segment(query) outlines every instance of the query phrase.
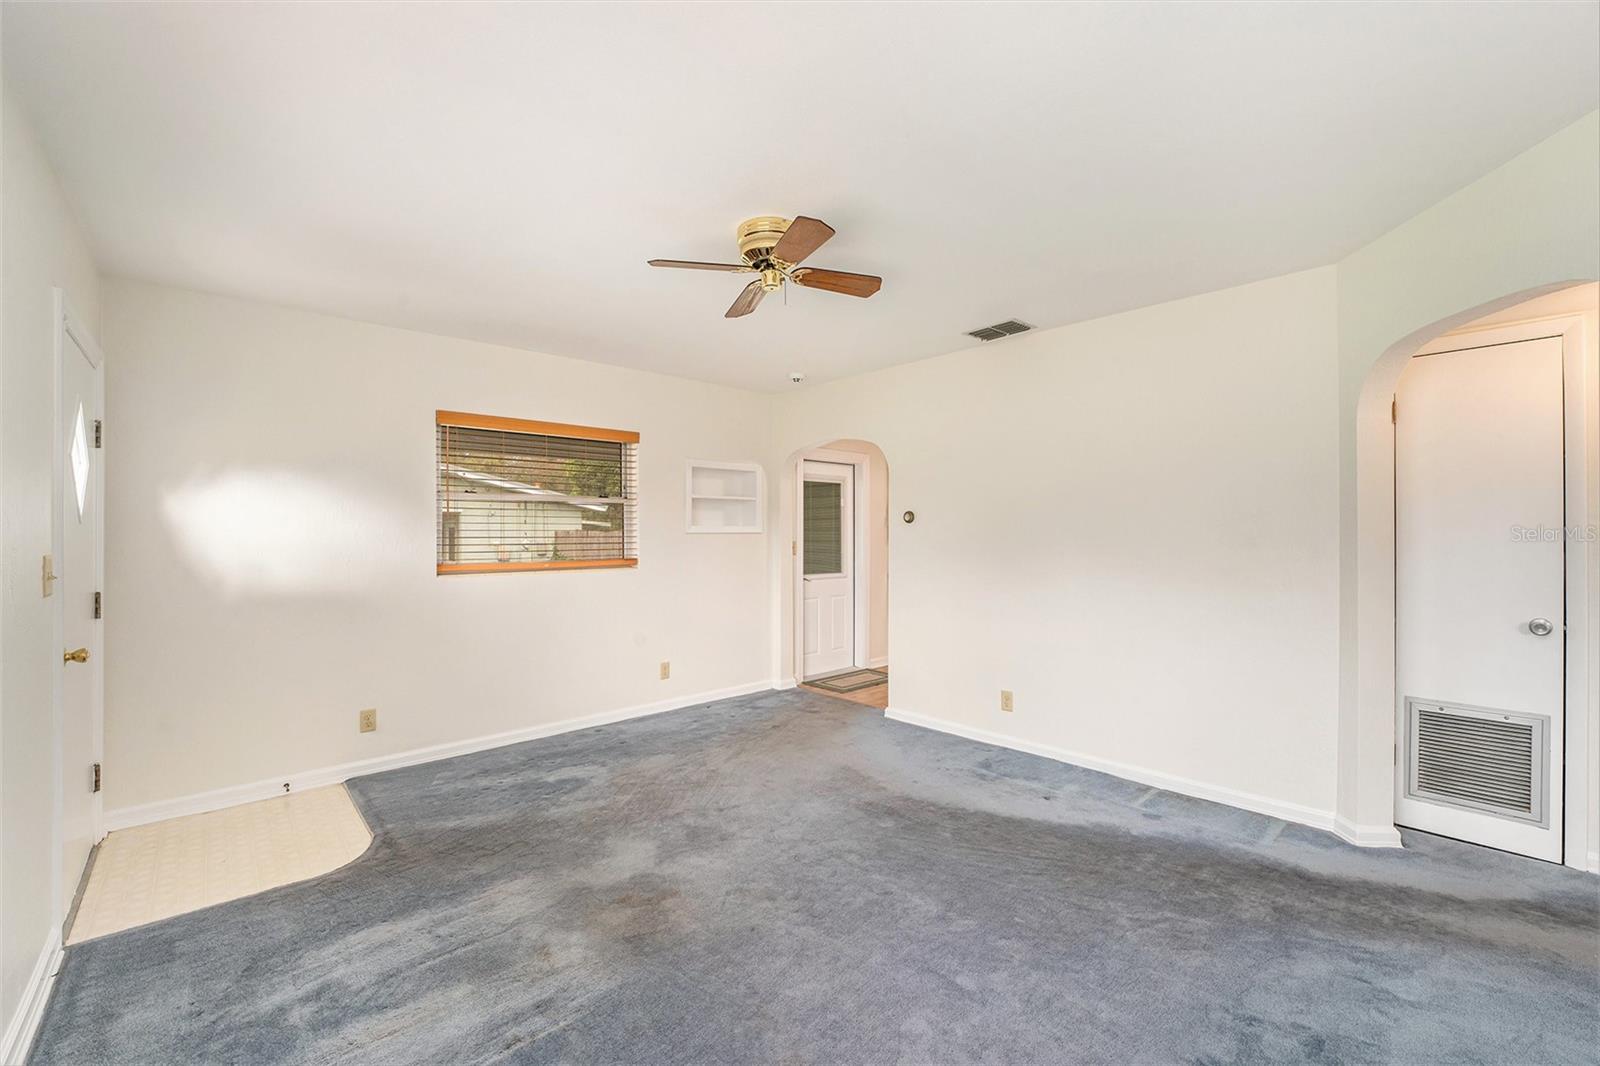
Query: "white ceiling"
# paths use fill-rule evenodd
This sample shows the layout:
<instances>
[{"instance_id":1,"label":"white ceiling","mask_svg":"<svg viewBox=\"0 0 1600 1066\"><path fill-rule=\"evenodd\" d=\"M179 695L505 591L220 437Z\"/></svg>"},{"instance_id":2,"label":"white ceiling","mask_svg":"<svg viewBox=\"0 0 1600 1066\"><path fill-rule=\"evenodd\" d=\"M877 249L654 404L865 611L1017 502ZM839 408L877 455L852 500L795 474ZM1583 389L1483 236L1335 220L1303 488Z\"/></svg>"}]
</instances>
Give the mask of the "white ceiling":
<instances>
[{"instance_id":1,"label":"white ceiling","mask_svg":"<svg viewBox=\"0 0 1600 1066\"><path fill-rule=\"evenodd\" d=\"M786 388L791 369L821 380L966 347L963 331L1013 316L1048 327L1334 261L1600 104L1600 4L829 5L5 4L5 76L24 101L108 272L435 332L762 389ZM729 260L738 220L760 213L820 216L839 231L811 264L885 275L883 292L868 301L797 288L740 321L721 317L746 277L648 269L648 257Z\"/></svg>"}]
</instances>

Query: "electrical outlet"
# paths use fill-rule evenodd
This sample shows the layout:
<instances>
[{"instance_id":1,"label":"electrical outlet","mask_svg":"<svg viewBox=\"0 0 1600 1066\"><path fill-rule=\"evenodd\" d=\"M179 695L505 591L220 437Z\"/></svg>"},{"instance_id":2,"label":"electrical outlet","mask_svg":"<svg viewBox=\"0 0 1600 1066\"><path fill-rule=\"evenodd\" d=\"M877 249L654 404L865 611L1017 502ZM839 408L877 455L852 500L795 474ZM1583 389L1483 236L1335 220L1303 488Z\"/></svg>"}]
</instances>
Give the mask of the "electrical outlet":
<instances>
[{"instance_id":1,"label":"electrical outlet","mask_svg":"<svg viewBox=\"0 0 1600 1066\"><path fill-rule=\"evenodd\" d=\"M364 733L377 731L377 710L373 708L364 709L359 712L359 731Z\"/></svg>"},{"instance_id":2,"label":"electrical outlet","mask_svg":"<svg viewBox=\"0 0 1600 1066\"><path fill-rule=\"evenodd\" d=\"M669 679L671 670L670 661L662 661L659 666L659 679L664 680Z\"/></svg>"},{"instance_id":3,"label":"electrical outlet","mask_svg":"<svg viewBox=\"0 0 1600 1066\"><path fill-rule=\"evenodd\" d=\"M1000 711L1009 713L1014 710L1013 701L1013 693L1009 690L1002 690L1000 694Z\"/></svg>"}]
</instances>

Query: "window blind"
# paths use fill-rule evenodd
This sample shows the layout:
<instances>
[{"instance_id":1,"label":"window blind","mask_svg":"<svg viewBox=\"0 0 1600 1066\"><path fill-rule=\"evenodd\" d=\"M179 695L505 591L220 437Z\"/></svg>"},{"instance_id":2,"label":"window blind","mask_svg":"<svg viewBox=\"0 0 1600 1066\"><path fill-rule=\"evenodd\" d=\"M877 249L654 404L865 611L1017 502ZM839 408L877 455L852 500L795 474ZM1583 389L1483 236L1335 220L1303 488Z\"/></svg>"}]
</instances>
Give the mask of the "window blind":
<instances>
[{"instance_id":1,"label":"window blind","mask_svg":"<svg viewBox=\"0 0 1600 1066\"><path fill-rule=\"evenodd\" d=\"M637 564L637 432L437 411L437 570L439 574L632 566Z\"/></svg>"},{"instance_id":2,"label":"window blind","mask_svg":"<svg viewBox=\"0 0 1600 1066\"><path fill-rule=\"evenodd\" d=\"M803 575L840 574L843 568L842 484L831 481L805 481L803 488L803 544L804 548Z\"/></svg>"}]
</instances>

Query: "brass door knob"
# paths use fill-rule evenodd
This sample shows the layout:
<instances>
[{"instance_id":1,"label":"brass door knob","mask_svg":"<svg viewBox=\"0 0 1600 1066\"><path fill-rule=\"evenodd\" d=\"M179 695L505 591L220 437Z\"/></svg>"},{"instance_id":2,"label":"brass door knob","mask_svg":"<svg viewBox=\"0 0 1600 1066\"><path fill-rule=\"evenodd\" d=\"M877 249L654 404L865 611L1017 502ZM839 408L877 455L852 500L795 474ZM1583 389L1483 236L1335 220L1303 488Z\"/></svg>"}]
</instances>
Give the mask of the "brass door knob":
<instances>
[{"instance_id":1,"label":"brass door knob","mask_svg":"<svg viewBox=\"0 0 1600 1066\"><path fill-rule=\"evenodd\" d=\"M86 647L82 647L75 650L63 652L63 663L86 663L89 659L89 652Z\"/></svg>"}]
</instances>

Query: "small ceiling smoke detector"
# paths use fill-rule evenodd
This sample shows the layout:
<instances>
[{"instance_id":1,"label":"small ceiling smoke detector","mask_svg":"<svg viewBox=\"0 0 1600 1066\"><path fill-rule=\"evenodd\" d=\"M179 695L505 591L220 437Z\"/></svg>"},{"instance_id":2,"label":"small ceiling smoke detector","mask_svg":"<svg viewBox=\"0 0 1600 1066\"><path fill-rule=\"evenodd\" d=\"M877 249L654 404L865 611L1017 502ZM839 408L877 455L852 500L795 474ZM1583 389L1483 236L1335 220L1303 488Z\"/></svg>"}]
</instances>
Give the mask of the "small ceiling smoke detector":
<instances>
[{"instance_id":1,"label":"small ceiling smoke detector","mask_svg":"<svg viewBox=\"0 0 1600 1066\"><path fill-rule=\"evenodd\" d=\"M789 375L789 379L792 383L797 384L803 383L805 376L802 372L793 372Z\"/></svg>"},{"instance_id":2,"label":"small ceiling smoke detector","mask_svg":"<svg viewBox=\"0 0 1600 1066\"><path fill-rule=\"evenodd\" d=\"M966 335L985 342L999 339L1028 331L1034 328L1030 325L1019 320L1014 319L970 331Z\"/></svg>"}]
</instances>

